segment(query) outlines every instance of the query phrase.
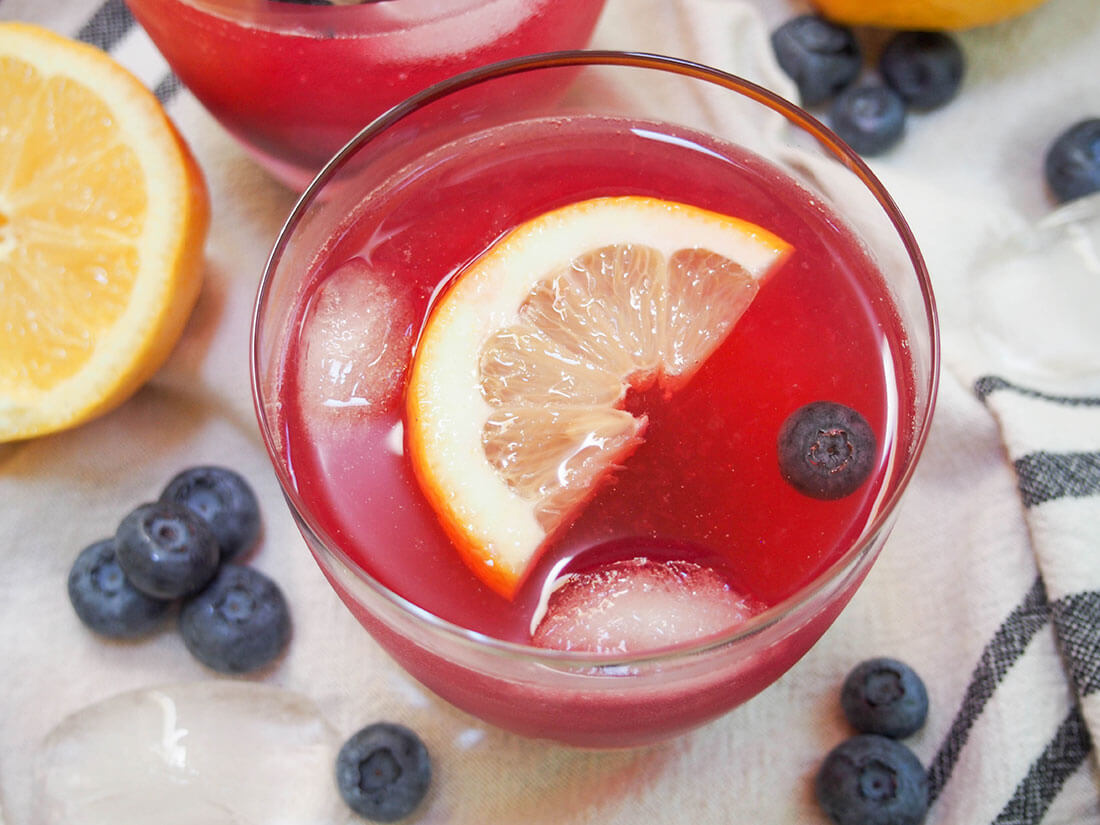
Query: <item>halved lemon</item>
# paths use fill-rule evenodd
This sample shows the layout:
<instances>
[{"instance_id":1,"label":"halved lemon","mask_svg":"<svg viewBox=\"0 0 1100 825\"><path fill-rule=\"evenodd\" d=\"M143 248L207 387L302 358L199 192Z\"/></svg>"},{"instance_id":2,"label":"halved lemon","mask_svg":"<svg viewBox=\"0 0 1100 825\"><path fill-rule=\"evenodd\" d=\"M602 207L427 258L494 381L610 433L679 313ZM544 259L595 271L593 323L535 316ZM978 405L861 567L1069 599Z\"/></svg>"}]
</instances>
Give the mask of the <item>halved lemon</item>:
<instances>
[{"instance_id":1,"label":"halved lemon","mask_svg":"<svg viewBox=\"0 0 1100 825\"><path fill-rule=\"evenodd\" d=\"M603 481L641 442L647 420L623 409L629 391L659 386L670 393L687 380L722 342L756 294L762 280L788 254L788 244L757 225L683 204L640 197L609 197L580 202L544 214L512 230L459 275L431 310L416 348L407 393L407 442L412 465L423 491L465 563L490 587L510 599L547 539L570 522Z\"/></svg>"},{"instance_id":2,"label":"halved lemon","mask_svg":"<svg viewBox=\"0 0 1100 825\"><path fill-rule=\"evenodd\" d=\"M960 30L991 24L1020 15L1040 5L1046 0L936 0L932 3L927 0L812 0L814 5L827 17L840 23L888 28L907 29Z\"/></svg>"},{"instance_id":3,"label":"halved lemon","mask_svg":"<svg viewBox=\"0 0 1100 825\"><path fill-rule=\"evenodd\" d=\"M160 367L178 338L196 300L201 280L201 254L209 219L207 194L201 172L157 100L140 82L104 52L31 24L0 23L0 248L0 441L31 437L78 424L121 403Z\"/></svg>"}]
</instances>

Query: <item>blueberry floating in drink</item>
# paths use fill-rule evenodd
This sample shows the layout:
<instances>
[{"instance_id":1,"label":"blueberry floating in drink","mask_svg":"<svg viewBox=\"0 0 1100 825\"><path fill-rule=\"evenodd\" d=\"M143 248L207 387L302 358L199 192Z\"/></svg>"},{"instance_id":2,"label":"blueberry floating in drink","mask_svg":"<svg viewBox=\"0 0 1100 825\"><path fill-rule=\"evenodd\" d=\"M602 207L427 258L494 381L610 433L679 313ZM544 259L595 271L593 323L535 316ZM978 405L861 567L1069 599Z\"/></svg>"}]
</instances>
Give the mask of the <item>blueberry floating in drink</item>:
<instances>
[{"instance_id":1,"label":"blueberry floating in drink","mask_svg":"<svg viewBox=\"0 0 1100 825\"><path fill-rule=\"evenodd\" d=\"M778 437L778 451L780 471L785 479L806 495L821 499L837 499L849 495L861 486L873 469L877 453L877 440L868 422L857 411L838 403L822 401L809 403L795 411L785 420Z\"/></svg>"}]
</instances>

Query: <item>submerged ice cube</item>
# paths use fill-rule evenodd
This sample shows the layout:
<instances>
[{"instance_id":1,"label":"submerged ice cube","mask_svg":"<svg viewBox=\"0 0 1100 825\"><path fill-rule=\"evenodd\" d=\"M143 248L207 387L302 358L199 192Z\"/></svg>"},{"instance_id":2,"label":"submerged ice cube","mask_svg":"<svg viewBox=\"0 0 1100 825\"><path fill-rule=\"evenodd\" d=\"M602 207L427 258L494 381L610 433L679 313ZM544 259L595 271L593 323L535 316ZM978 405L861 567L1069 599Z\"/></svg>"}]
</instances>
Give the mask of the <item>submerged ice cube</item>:
<instances>
[{"instance_id":1,"label":"submerged ice cube","mask_svg":"<svg viewBox=\"0 0 1100 825\"><path fill-rule=\"evenodd\" d=\"M303 323L299 369L299 390L304 409L312 420L346 411L377 413L390 408L399 396L411 350L414 331L414 315L411 299L404 289L374 270L361 258L354 258L326 277L313 296Z\"/></svg>"},{"instance_id":2,"label":"submerged ice cube","mask_svg":"<svg viewBox=\"0 0 1100 825\"><path fill-rule=\"evenodd\" d=\"M341 739L311 701L287 690L245 682L209 681L133 691L96 703L63 720L45 739L35 765L35 822L43 825L119 825L123 823L155 823L161 825L328 825L346 822L349 815L335 788L332 770Z\"/></svg>"},{"instance_id":3,"label":"submerged ice cube","mask_svg":"<svg viewBox=\"0 0 1100 825\"><path fill-rule=\"evenodd\" d=\"M568 575L561 580L550 595L533 635L533 643L539 647L610 654L643 652L709 636L740 624L762 608L755 600L734 590L720 574L711 568L687 561L657 561L640 557L606 564L592 570Z\"/></svg>"}]
</instances>

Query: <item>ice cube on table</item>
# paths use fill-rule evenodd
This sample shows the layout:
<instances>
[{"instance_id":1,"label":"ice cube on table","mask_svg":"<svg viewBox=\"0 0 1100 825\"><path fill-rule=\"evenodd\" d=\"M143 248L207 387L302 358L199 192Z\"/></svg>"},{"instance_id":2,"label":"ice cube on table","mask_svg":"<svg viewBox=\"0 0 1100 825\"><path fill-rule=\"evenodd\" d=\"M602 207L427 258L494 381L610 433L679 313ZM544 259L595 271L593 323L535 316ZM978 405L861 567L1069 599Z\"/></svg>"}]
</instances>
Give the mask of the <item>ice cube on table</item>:
<instances>
[{"instance_id":1,"label":"ice cube on table","mask_svg":"<svg viewBox=\"0 0 1100 825\"><path fill-rule=\"evenodd\" d=\"M567 575L551 593L533 635L533 643L539 647L610 654L643 652L713 635L740 624L763 608L755 599L738 592L714 569L688 561L659 561L640 557L612 562L587 571Z\"/></svg>"},{"instance_id":2,"label":"ice cube on table","mask_svg":"<svg viewBox=\"0 0 1100 825\"><path fill-rule=\"evenodd\" d=\"M354 258L327 276L317 289L307 310L300 335L299 392L303 408L311 419L350 413L378 413L391 408L399 396L410 355L414 332L414 315L411 297L404 287L376 271L363 258Z\"/></svg>"},{"instance_id":3,"label":"ice cube on table","mask_svg":"<svg viewBox=\"0 0 1100 825\"><path fill-rule=\"evenodd\" d=\"M156 823L162 825L329 825L346 822L350 816L334 785L334 763L342 740L310 699L282 689L247 682L203 681L127 692L82 709L59 723L40 747L35 766L35 822L41 825L120 825L126 823Z\"/></svg>"}]
</instances>

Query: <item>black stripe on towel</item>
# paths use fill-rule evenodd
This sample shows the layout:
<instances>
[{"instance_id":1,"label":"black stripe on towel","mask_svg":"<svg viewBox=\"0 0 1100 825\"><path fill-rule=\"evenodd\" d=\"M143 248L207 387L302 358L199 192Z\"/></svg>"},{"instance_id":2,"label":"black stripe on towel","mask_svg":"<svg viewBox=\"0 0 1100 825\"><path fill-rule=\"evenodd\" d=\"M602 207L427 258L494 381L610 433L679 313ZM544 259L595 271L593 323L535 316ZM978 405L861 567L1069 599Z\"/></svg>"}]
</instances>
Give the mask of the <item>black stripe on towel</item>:
<instances>
[{"instance_id":1,"label":"black stripe on towel","mask_svg":"<svg viewBox=\"0 0 1100 825\"><path fill-rule=\"evenodd\" d=\"M153 91L158 100L163 104L167 104L181 89L182 83L175 73L170 72L157 84Z\"/></svg>"},{"instance_id":2,"label":"black stripe on towel","mask_svg":"<svg viewBox=\"0 0 1100 825\"><path fill-rule=\"evenodd\" d=\"M1031 507L1053 499L1068 497L1083 497L1100 493L1100 452L1084 452L1062 453L1038 452L1020 457L1014 463L1018 478L1018 485L1025 506Z\"/></svg>"},{"instance_id":3,"label":"black stripe on towel","mask_svg":"<svg viewBox=\"0 0 1100 825\"><path fill-rule=\"evenodd\" d=\"M997 376L983 376L975 382L974 389L979 398L984 401L991 393L1001 390L1009 390L1023 396L1030 397L1068 406L1100 406L1100 397L1066 396L1045 393L1019 385Z\"/></svg>"},{"instance_id":4,"label":"black stripe on towel","mask_svg":"<svg viewBox=\"0 0 1100 825\"><path fill-rule=\"evenodd\" d=\"M1026 776L1016 788L1013 796L994 820L992 825L1035 825L1040 821L1068 778L1077 770L1086 759L1091 749L1091 738L1079 708L1075 707L1064 721L1041 755L1031 766Z\"/></svg>"},{"instance_id":5,"label":"black stripe on towel","mask_svg":"<svg viewBox=\"0 0 1100 825\"><path fill-rule=\"evenodd\" d=\"M1021 656L1036 633L1045 625L1049 617L1049 609L1042 579L1038 578L1020 603L1003 622L983 651L966 690L962 703L943 742L933 758L928 771L930 802L935 800L943 790L968 739L970 730L1001 681L1012 666Z\"/></svg>"},{"instance_id":6,"label":"black stripe on towel","mask_svg":"<svg viewBox=\"0 0 1100 825\"><path fill-rule=\"evenodd\" d=\"M1071 678L1076 695L1083 697L1100 689L1100 591L1086 591L1063 597L1050 604L1052 621L1055 628L1066 669Z\"/></svg>"},{"instance_id":7,"label":"black stripe on towel","mask_svg":"<svg viewBox=\"0 0 1100 825\"><path fill-rule=\"evenodd\" d=\"M123 0L107 0L78 32L77 39L98 47L105 51L109 51L122 40L136 22Z\"/></svg>"}]
</instances>

